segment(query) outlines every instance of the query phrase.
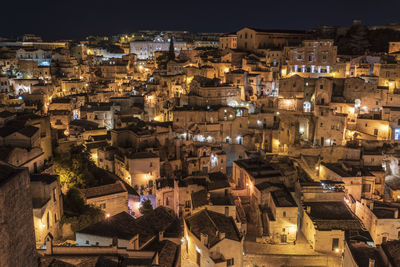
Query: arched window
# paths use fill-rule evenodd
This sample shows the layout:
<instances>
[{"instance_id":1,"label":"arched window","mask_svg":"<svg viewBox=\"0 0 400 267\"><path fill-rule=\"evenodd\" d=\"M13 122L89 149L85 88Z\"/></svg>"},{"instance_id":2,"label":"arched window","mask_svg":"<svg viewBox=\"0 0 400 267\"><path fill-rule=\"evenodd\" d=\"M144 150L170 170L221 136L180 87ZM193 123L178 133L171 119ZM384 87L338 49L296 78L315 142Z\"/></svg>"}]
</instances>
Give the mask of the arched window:
<instances>
[{"instance_id":1,"label":"arched window","mask_svg":"<svg viewBox=\"0 0 400 267\"><path fill-rule=\"evenodd\" d=\"M303 103L303 108L304 112L310 112L311 110L311 103L307 101Z\"/></svg>"}]
</instances>

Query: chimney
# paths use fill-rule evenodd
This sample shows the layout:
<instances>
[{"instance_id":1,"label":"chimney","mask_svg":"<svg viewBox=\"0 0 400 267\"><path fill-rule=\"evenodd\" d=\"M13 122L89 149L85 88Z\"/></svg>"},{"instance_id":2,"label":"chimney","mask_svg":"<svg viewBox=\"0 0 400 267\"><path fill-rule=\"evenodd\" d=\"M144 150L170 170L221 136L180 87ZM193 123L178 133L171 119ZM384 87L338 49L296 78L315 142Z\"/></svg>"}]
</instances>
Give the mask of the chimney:
<instances>
[{"instance_id":1,"label":"chimney","mask_svg":"<svg viewBox=\"0 0 400 267\"><path fill-rule=\"evenodd\" d=\"M306 209L306 210L308 214L311 213L311 206L307 206Z\"/></svg>"},{"instance_id":2,"label":"chimney","mask_svg":"<svg viewBox=\"0 0 400 267\"><path fill-rule=\"evenodd\" d=\"M397 207L394 211L394 218L397 219L398 219L398 215L399 211Z\"/></svg>"},{"instance_id":3,"label":"chimney","mask_svg":"<svg viewBox=\"0 0 400 267\"><path fill-rule=\"evenodd\" d=\"M370 210L373 211L374 207L374 201L371 201L369 205Z\"/></svg>"},{"instance_id":4,"label":"chimney","mask_svg":"<svg viewBox=\"0 0 400 267\"><path fill-rule=\"evenodd\" d=\"M114 247L118 247L118 238L117 237L113 237L112 240L112 246Z\"/></svg>"},{"instance_id":5,"label":"chimney","mask_svg":"<svg viewBox=\"0 0 400 267\"><path fill-rule=\"evenodd\" d=\"M52 255L53 253L53 235L52 237L51 233L48 233L45 239L46 251L46 255Z\"/></svg>"},{"instance_id":6,"label":"chimney","mask_svg":"<svg viewBox=\"0 0 400 267\"><path fill-rule=\"evenodd\" d=\"M208 247L208 235L206 234L201 233L200 236L200 240L203 245L207 247Z\"/></svg>"},{"instance_id":7,"label":"chimney","mask_svg":"<svg viewBox=\"0 0 400 267\"><path fill-rule=\"evenodd\" d=\"M369 262L368 267L375 267L375 259L369 258Z\"/></svg>"},{"instance_id":8,"label":"chimney","mask_svg":"<svg viewBox=\"0 0 400 267\"><path fill-rule=\"evenodd\" d=\"M218 236L220 240L224 239L225 237L225 233L223 232L219 232L219 235Z\"/></svg>"},{"instance_id":9,"label":"chimney","mask_svg":"<svg viewBox=\"0 0 400 267\"><path fill-rule=\"evenodd\" d=\"M163 241L164 239L164 231L160 231L159 234L159 241Z\"/></svg>"},{"instance_id":10,"label":"chimney","mask_svg":"<svg viewBox=\"0 0 400 267\"><path fill-rule=\"evenodd\" d=\"M136 234L135 237L132 238L129 243L129 247L127 247L131 250L139 250L139 234Z\"/></svg>"},{"instance_id":11,"label":"chimney","mask_svg":"<svg viewBox=\"0 0 400 267\"><path fill-rule=\"evenodd\" d=\"M153 264L158 266L159 264L159 253L157 252L153 260Z\"/></svg>"}]
</instances>

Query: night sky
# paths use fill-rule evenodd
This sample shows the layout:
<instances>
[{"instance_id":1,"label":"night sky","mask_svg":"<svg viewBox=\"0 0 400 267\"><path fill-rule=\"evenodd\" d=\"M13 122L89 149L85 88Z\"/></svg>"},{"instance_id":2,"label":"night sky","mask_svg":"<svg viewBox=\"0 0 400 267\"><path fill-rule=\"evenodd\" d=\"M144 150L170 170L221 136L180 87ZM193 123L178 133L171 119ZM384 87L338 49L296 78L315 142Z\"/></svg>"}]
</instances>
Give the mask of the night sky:
<instances>
[{"instance_id":1,"label":"night sky","mask_svg":"<svg viewBox=\"0 0 400 267\"><path fill-rule=\"evenodd\" d=\"M365 25L381 25L393 22L400 22L400 0L382 0L378 1L366 0L350 0L322 1L292 0L228 1L212 0L187 1L132 0L94 1L76 0L28 1L6 0L1 2L0 29L0 36L16 36L26 33L32 33L40 35L45 39L70 38L80 38L93 34L108 35L131 32L143 29L170 30L183 30L203 32L228 32L235 31L245 26L260 28L310 29L320 25L350 26L353 19L361 19Z\"/></svg>"}]
</instances>

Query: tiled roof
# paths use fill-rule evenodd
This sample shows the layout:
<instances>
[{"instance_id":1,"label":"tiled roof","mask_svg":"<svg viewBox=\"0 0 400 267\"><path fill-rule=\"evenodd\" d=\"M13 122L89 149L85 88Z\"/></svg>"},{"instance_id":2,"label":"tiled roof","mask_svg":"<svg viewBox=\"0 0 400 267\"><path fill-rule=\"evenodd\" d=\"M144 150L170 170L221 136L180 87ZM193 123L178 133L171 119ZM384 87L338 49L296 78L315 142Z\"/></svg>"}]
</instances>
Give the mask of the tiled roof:
<instances>
[{"instance_id":1,"label":"tiled roof","mask_svg":"<svg viewBox=\"0 0 400 267\"><path fill-rule=\"evenodd\" d=\"M58 179L58 176L56 175L47 174L43 173L44 174L30 174L30 181L33 182L42 182L47 184L51 184L52 183Z\"/></svg>"},{"instance_id":2,"label":"tiled roof","mask_svg":"<svg viewBox=\"0 0 400 267\"><path fill-rule=\"evenodd\" d=\"M118 181L112 184L105 185L83 189L83 193L87 199L92 198L115 194L125 192L127 191L123 185L120 181Z\"/></svg>"},{"instance_id":3,"label":"tiled roof","mask_svg":"<svg viewBox=\"0 0 400 267\"><path fill-rule=\"evenodd\" d=\"M200 240L201 238L201 234L206 234L208 237L208 246L209 248L213 246L219 242L221 237L217 233L225 233L225 238L239 242L241 241L241 236L232 217L228 217L222 214L204 209L194 214L186 219L186 222L190 231Z\"/></svg>"}]
</instances>

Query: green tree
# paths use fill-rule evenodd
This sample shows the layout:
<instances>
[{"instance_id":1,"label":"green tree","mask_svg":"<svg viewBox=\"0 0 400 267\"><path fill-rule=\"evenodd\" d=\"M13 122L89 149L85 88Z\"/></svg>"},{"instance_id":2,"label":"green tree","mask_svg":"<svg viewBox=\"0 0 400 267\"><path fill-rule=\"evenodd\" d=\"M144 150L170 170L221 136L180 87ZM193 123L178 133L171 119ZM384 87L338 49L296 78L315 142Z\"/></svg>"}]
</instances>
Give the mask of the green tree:
<instances>
[{"instance_id":1,"label":"green tree","mask_svg":"<svg viewBox=\"0 0 400 267\"><path fill-rule=\"evenodd\" d=\"M153 207L150 200L149 199L145 199L142 204L142 205L139 210L143 216L144 215L150 213L152 210L153 212Z\"/></svg>"},{"instance_id":2,"label":"green tree","mask_svg":"<svg viewBox=\"0 0 400 267\"><path fill-rule=\"evenodd\" d=\"M79 214L84 213L85 209L85 204L84 200L81 196L81 192L76 188L73 187L69 189L67 193L64 197L64 210L75 214Z\"/></svg>"},{"instance_id":3,"label":"green tree","mask_svg":"<svg viewBox=\"0 0 400 267\"><path fill-rule=\"evenodd\" d=\"M378 30L373 30L369 31L368 35L368 39L371 45L370 50L374 52L388 52L388 48L389 42L391 42L400 41L400 32L395 30L389 29L376 29Z\"/></svg>"},{"instance_id":4,"label":"green tree","mask_svg":"<svg viewBox=\"0 0 400 267\"><path fill-rule=\"evenodd\" d=\"M79 190L73 187L68 190L68 191L64 198L64 215L62 219L62 223L67 223L71 224L71 229L75 232L80 230L92 224L99 222L105 218L103 210L99 208L92 205L86 205L83 199Z\"/></svg>"},{"instance_id":5,"label":"green tree","mask_svg":"<svg viewBox=\"0 0 400 267\"><path fill-rule=\"evenodd\" d=\"M55 157L53 161L54 171L55 169L56 174L60 176L60 180L62 185L66 184L68 188L72 187L85 188L97 185L95 178L91 171L95 166L94 162L92 160L89 152L82 146L76 146L72 147L68 153L58 154Z\"/></svg>"},{"instance_id":6,"label":"green tree","mask_svg":"<svg viewBox=\"0 0 400 267\"><path fill-rule=\"evenodd\" d=\"M345 36L341 37L338 41L339 52L340 54L361 55L365 53L370 46L368 39L368 28L363 25L359 23L352 25Z\"/></svg>"}]
</instances>

